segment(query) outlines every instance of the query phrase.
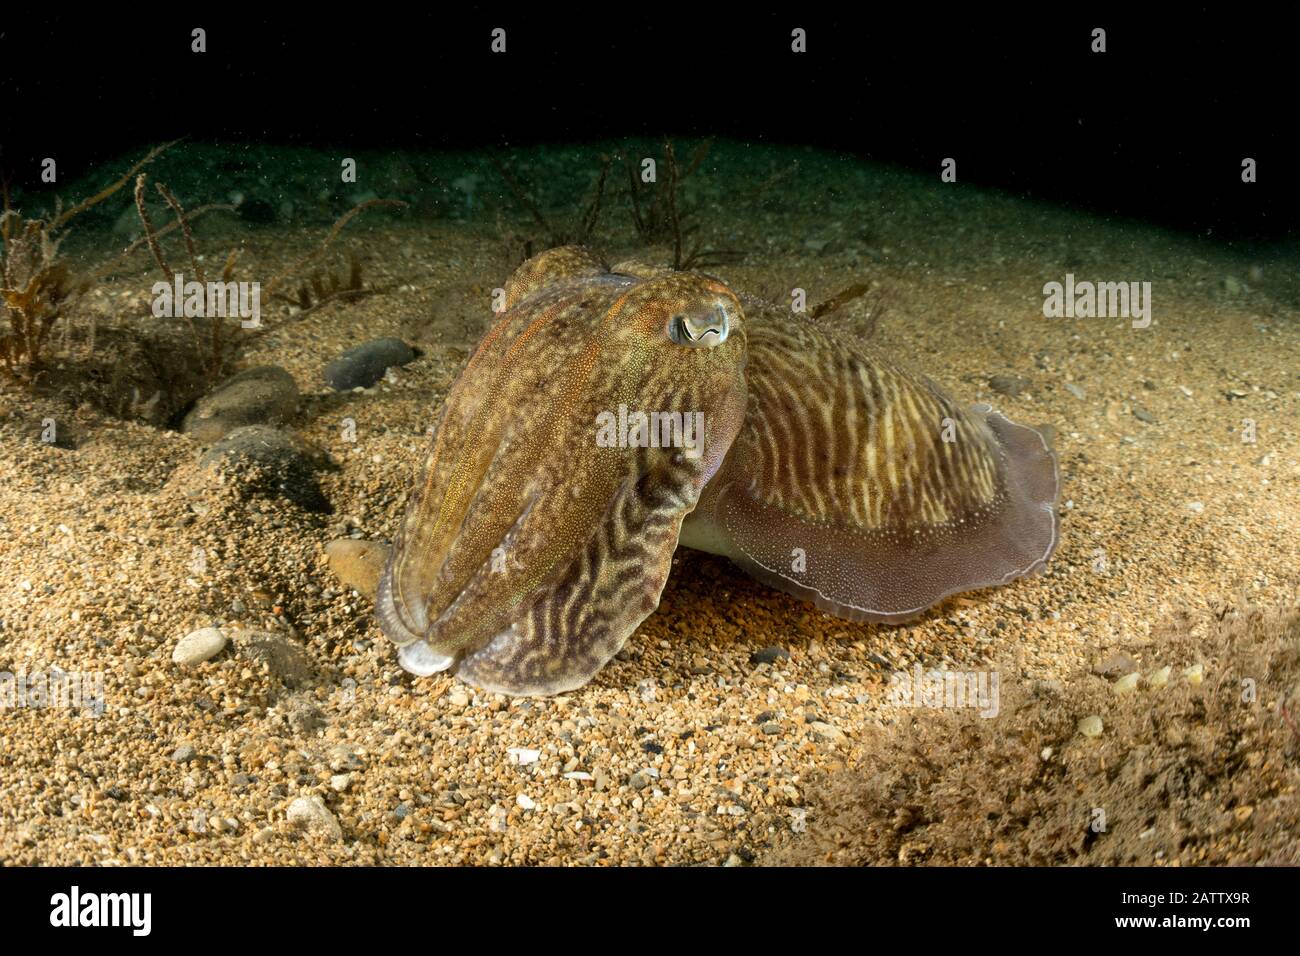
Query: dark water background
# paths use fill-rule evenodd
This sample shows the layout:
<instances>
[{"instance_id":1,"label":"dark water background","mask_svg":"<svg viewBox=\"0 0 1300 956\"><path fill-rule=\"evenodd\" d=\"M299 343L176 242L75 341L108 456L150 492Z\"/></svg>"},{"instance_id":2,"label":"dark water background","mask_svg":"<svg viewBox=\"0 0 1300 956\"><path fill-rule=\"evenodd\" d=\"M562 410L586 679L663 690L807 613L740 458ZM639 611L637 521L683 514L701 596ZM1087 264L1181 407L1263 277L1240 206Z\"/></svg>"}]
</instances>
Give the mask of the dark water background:
<instances>
[{"instance_id":1,"label":"dark water background","mask_svg":"<svg viewBox=\"0 0 1300 956\"><path fill-rule=\"evenodd\" d=\"M220 146L237 159L251 146L298 146L375 153L582 143L619 137L722 136L742 142L819 146L935 173L942 157L957 157L961 181L1229 239L1278 239L1297 233L1300 188L1289 168L1295 88L1284 23L1228 6L1140 13L1129 10L949 12L937 8L829 13L789 6L694 9L623 5L508 9L470 5L450 11L349 10L283 15L167 11L63 13L26 21L9 13L0 31L0 86L6 106L0 160L18 192L33 185L40 158L57 154L65 183L177 135ZM1242 156L1259 160L1259 182L1246 187L1239 180ZM809 53L789 53L791 27L808 30ZM490 30L507 28L507 54L490 53ZM1107 28L1108 53L1090 53L1091 29ZM207 29L208 52L190 52L190 29Z\"/></svg>"}]
</instances>

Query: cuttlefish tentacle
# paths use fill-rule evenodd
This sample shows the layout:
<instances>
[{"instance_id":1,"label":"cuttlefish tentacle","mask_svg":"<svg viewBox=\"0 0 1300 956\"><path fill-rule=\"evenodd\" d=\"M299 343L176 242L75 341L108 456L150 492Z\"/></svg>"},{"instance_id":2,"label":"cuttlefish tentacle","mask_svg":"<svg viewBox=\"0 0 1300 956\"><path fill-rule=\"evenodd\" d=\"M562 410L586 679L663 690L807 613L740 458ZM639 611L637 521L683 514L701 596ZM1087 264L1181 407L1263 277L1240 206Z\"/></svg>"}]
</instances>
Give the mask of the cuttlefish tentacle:
<instances>
[{"instance_id":1,"label":"cuttlefish tentacle","mask_svg":"<svg viewBox=\"0 0 1300 956\"><path fill-rule=\"evenodd\" d=\"M449 394L430 456L401 523L378 596L378 615L386 633L401 646L401 663L419 674L449 668L479 686L516 694L553 693L585 684L657 605L681 526L742 425L745 404L743 316L737 299L716 279L677 273L647 280L611 274L585 251L559 248L527 261L506 286L506 310ZM601 441L600 421L628 410L694 416L704 425L692 448Z\"/></svg>"},{"instance_id":2,"label":"cuttlefish tentacle","mask_svg":"<svg viewBox=\"0 0 1300 956\"><path fill-rule=\"evenodd\" d=\"M1059 520L1055 507L1058 482L1055 455L1037 431L1012 423L986 405L964 410L927 379L906 372L876 352L811 325L792 323L751 308L748 372L750 404L745 423L724 464L683 529L681 543L729 556L758 579L848 619L899 622L915 617L952 593L1005 583L1041 569L1057 544Z\"/></svg>"},{"instance_id":3,"label":"cuttlefish tentacle","mask_svg":"<svg viewBox=\"0 0 1300 956\"><path fill-rule=\"evenodd\" d=\"M956 592L1006 582L1041 569L1057 544L1056 459L1040 434L983 407L964 410L926 379L907 373L877 353L768 306L746 310L720 279L628 262L609 270L589 251L562 247L524 262L505 287L505 310L448 395L430 455L398 530L376 603L379 619L407 669L422 675L449 668L476 686L512 694L554 694L588 682L657 604L678 543L727 555L756 577L838 615L861 620L904 621ZM669 441L674 415L680 440L699 416L699 441ZM652 413L668 421L666 437L646 425ZM617 415L618 441L602 440L602 431Z\"/></svg>"}]
</instances>

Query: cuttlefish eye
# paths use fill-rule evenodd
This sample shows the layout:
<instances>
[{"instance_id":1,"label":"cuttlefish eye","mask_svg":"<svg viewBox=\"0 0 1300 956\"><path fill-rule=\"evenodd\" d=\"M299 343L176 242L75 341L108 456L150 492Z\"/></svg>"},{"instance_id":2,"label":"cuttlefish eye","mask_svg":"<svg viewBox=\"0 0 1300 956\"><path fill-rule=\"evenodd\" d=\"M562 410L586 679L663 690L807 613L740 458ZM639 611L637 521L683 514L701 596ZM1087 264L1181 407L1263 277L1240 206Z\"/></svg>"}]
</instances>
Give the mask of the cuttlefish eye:
<instances>
[{"instance_id":1,"label":"cuttlefish eye","mask_svg":"<svg viewBox=\"0 0 1300 956\"><path fill-rule=\"evenodd\" d=\"M725 306L719 303L709 308L674 315L670 320L668 326L668 336L674 343L690 347L711 347L722 343L727 339L730 329L729 317Z\"/></svg>"}]
</instances>

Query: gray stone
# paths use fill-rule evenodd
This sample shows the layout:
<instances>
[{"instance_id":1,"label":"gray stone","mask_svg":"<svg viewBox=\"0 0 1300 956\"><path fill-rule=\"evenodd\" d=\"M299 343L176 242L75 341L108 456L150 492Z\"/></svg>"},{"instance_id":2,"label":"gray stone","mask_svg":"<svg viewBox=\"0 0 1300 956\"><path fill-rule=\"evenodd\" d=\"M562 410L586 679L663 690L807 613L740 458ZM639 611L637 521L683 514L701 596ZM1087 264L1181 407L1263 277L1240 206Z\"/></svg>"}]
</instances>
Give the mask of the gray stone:
<instances>
[{"instance_id":1,"label":"gray stone","mask_svg":"<svg viewBox=\"0 0 1300 956\"><path fill-rule=\"evenodd\" d=\"M324 511L330 510L315 476L316 464L306 447L292 435L278 429L263 425L250 425L234 429L199 458L201 467L235 476L241 488L250 495L286 498L309 510Z\"/></svg>"},{"instance_id":2,"label":"gray stone","mask_svg":"<svg viewBox=\"0 0 1300 956\"><path fill-rule=\"evenodd\" d=\"M342 830L336 819L319 796L309 796L296 798L287 809L287 819L291 824L320 835L331 841L342 840Z\"/></svg>"},{"instance_id":3,"label":"gray stone","mask_svg":"<svg viewBox=\"0 0 1300 956\"><path fill-rule=\"evenodd\" d=\"M240 373L227 380L198 401L182 422L181 430L202 443L208 444L219 441L236 428L257 424L279 425L287 422L298 410L299 394L295 381L288 372L277 366L259 366Z\"/></svg>"},{"instance_id":4,"label":"gray stone","mask_svg":"<svg viewBox=\"0 0 1300 956\"><path fill-rule=\"evenodd\" d=\"M325 382L335 390L344 391L359 387L368 388L380 380L389 367L406 365L417 357L411 347L401 340L393 337L386 337L370 341L347 351L337 359L327 365L324 374Z\"/></svg>"},{"instance_id":5,"label":"gray stone","mask_svg":"<svg viewBox=\"0 0 1300 956\"><path fill-rule=\"evenodd\" d=\"M997 393L1011 397L1016 397L1026 390L1031 384L1030 380L1021 376L1005 374L990 376L989 383L990 388Z\"/></svg>"},{"instance_id":6,"label":"gray stone","mask_svg":"<svg viewBox=\"0 0 1300 956\"><path fill-rule=\"evenodd\" d=\"M261 631L236 631L231 638L239 655L254 662L265 664L272 675L290 684L296 684L310 679L314 672L314 662L307 652L284 636L273 632Z\"/></svg>"},{"instance_id":7,"label":"gray stone","mask_svg":"<svg viewBox=\"0 0 1300 956\"><path fill-rule=\"evenodd\" d=\"M789 651L779 646L767 646L753 653L750 658L751 664L770 664L782 659L789 659L790 655Z\"/></svg>"}]
</instances>

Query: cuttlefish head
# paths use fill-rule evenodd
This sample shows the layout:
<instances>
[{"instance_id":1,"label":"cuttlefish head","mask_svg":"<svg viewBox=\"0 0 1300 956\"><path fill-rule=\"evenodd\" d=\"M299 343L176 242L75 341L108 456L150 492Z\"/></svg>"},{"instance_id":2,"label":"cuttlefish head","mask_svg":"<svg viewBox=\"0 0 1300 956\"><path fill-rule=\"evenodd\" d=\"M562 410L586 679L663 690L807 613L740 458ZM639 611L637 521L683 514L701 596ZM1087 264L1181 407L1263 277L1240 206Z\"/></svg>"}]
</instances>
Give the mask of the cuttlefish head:
<instances>
[{"instance_id":1,"label":"cuttlefish head","mask_svg":"<svg viewBox=\"0 0 1300 956\"><path fill-rule=\"evenodd\" d=\"M584 685L658 604L682 525L740 429L746 407L746 337L741 304L717 279L690 273L612 274L588 251L567 247L545 253L523 264L505 289L505 310L448 394L428 461L414 489L380 585L377 615L406 669L421 676L449 668L474 686L512 694L552 694Z\"/></svg>"}]
</instances>

